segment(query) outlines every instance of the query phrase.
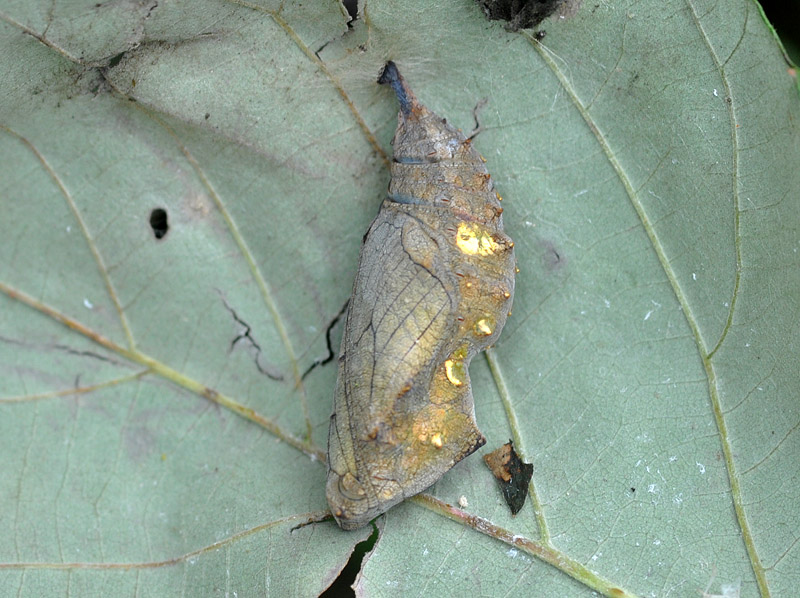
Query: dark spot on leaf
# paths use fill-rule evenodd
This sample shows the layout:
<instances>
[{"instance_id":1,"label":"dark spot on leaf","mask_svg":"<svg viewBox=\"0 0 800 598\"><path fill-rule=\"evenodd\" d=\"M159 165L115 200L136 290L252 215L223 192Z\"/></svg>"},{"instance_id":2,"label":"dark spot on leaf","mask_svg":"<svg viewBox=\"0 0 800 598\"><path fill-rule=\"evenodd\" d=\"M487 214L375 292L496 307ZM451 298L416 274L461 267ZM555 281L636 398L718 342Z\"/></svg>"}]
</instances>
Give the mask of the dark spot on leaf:
<instances>
[{"instance_id":1,"label":"dark spot on leaf","mask_svg":"<svg viewBox=\"0 0 800 598\"><path fill-rule=\"evenodd\" d=\"M534 37L536 40L541 42L545 37L547 32L545 32L547 31L543 29L538 31L534 32Z\"/></svg>"},{"instance_id":2,"label":"dark spot on leaf","mask_svg":"<svg viewBox=\"0 0 800 598\"><path fill-rule=\"evenodd\" d=\"M205 113L205 117L204 115L205 120L208 120L210 117L210 113Z\"/></svg>"},{"instance_id":3,"label":"dark spot on leaf","mask_svg":"<svg viewBox=\"0 0 800 598\"><path fill-rule=\"evenodd\" d=\"M527 497L529 485L533 471L533 465L522 461L513 448L513 443L510 439L509 442L491 453L484 456L484 461L497 479L507 503L513 515L517 514L523 506Z\"/></svg>"},{"instance_id":4,"label":"dark spot on leaf","mask_svg":"<svg viewBox=\"0 0 800 598\"><path fill-rule=\"evenodd\" d=\"M543 257L544 265L548 271L556 271L565 267L567 263L566 256L562 250L558 248L550 241L540 241L545 251L544 252Z\"/></svg>"},{"instance_id":5,"label":"dark spot on leaf","mask_svg":"<svg viewBox=\"0 0 800 598\"><path fill-rule=\"evenodd\" d=\"M506 28L511 31L517 31L521 29L529 29L537 26L545 19L556 13L565 16L573 14L577 9L581 0L476 0L483 9L486 16L489 20L501 20L506 22Z\"/></svg>"},{"instance_id":6,"label":"dark spot on leaf","mask_svg":"<svg viewBox=\"0 0 800 598\"><path fill-rule=\"evenodd\" d=\"M167 213L163 208L156 208L151 211L149 221L151 228L156 239L159 240L163 238L167 233L169 229Z\"/></svg>"}]
</instances>

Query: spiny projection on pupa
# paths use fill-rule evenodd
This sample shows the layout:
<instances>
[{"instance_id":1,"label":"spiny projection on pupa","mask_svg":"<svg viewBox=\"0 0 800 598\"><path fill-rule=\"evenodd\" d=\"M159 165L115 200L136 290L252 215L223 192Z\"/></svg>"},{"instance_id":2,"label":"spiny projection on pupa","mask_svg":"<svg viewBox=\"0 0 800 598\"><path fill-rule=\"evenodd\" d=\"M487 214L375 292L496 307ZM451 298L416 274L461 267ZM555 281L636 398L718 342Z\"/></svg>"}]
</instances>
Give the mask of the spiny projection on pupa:
<instances>
[{"instance_id":1,"label":"spiny projection on pupa","mask_svg":"<svg viewBox=\"0 0 800 598\"><path fill-rule=\"evenodd\" d=\"M361 527L396 504L430 487L457 463L486 443L476 423L468 367L472 357L497 341L512 306L515 280L514 244L504 232L500 200L483 159L465 136L419 102L392 61L387 63L377 82L391 86L399 102L398 124L393 141L393 159L388 194L364 238L344 328L328 443L327 499L334 518L344 530Z\"/></svg>"}]
</instances>

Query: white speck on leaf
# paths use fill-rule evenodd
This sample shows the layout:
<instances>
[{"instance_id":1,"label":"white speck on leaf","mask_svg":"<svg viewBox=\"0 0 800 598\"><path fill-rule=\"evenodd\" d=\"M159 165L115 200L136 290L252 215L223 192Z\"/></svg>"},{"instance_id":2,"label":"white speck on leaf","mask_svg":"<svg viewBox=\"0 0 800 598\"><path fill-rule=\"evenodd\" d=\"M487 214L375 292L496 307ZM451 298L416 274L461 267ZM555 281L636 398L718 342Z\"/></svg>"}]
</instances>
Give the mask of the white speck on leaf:
<instances>
[{"instance_id":1,"label":"white speck on leaf","mask_svg":"<svg viewBox=\"0 0 800 598\"><path fill-rule=\"evenodd\" d=\"M705 474L706 470L705 466L699 462L696 462L696 464L698 468L701 475L704 474Z\"/></svg>"},{"instance_id":2,"label":"white speck on leaf","mask_svg":"<svg viewBox=\"0 0 800 598\"><path fill-rule=\"evenodd\" d=\"M88 298L84 298L83 303L86 308L91 310L94 306L93 305L89 300Z\"/></svg>"},{"instance_id":3,"label":"white speck on leaf","mask_svg":"<svg viewBox=\"0 0 800 598\"><path fill-rule=\"evenodd\" d=\"M649 310L645 315L644 317L644 321L646 321L649 319L653 312L653 310Z\"/></svg>"}]
</instances>

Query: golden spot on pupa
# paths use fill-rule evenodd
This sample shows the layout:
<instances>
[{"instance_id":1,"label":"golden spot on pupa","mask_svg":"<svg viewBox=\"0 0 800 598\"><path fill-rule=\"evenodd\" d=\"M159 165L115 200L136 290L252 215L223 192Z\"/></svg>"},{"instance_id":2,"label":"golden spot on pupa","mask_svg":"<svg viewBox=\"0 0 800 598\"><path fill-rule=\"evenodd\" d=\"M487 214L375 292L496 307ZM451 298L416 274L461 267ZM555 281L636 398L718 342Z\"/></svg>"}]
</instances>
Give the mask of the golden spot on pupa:
<instances>
[{"instance_id":1,"label":"golden spot on pupa","mask_svg":"<svg viewBox=\"0 0 800 598\"><path fill-rule=\"evenodd\" d=\"M509 289L503 285L492 288L492 297L497 301L504 301L511 296Z\"/></svg>"},{"instance_id":2,"label":"golden spot on pupa","mask_svg":"<svg viewBox=\"0 0 800 598\"><path fill-rule=\"evenodd\" d=\"M431 443L435 448L439 449L443 447L443 441L442 434L437 432L431 438Z\"/></svg>"},{"instance_id":3,"label":"golden spot on pupa","mask_svg":"<svg viewBox=\"0 0 800 598\"><path fill-rule=\"evenodd\" d=\"M460 386L464 384L465 372L463 361L457 360L449 359L445 361L445 370L448 380L455 386Z\"/></svg>"},{"instance_id":4,"label":"golden spot on pupa","mask_svg":"<svg viewBox=\"0 0 800 598\"><path fill-rule=\"evenodd\" d=\"M482 229L479 225L465 222L460 222L456 236L456 245L462 252L468 255L475 255L486 256L493 255L499 251L501 247L489 233Z\"/></svg>"},{"instance_id":5,"label":"golden spot on pupa","mask_svg":"<svg viewBox=\"0 0 800 598\"><path fill-rule=\"evenodd\" d=\"M475 334L478 336L490 336L494 331L494 324L493 319L488 317L478 319L473 328Z\"/></svg>"},{"instance_id":6,"label":"golden spot on pupa","mask_svg":"<svg viewBox=\"0 0 800 598\"><path fill-rule=\"evenodd\" d=\"M467 370L464 361L468 352L468 346L464 345L454 351L450 357L445 362L445 373L449 381L455 386L460 386L464 384L467 379Z\"/></svg>"}]
</instances>

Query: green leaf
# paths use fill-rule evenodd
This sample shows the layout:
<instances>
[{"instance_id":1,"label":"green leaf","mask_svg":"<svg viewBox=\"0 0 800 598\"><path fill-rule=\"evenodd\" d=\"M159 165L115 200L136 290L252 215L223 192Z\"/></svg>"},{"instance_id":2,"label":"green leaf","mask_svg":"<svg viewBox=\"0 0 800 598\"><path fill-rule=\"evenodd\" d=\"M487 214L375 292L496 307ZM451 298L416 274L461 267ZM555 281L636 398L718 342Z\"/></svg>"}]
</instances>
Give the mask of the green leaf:
<instances>
[{"instance_id":1,"label":"green leaf","mask_svg":"<svg viewBox=\"0 0 800 598\"><path fill-rule=\"evenodd\" d=\"M190 3L7 2L0 9L0 240L0 594L25 596L316 595L330 584L371 529L344 533L325 517L323 457L337 362L308 369L327 355L326 332L350 293L361 237L385 194L397 107L393 96L374 81L387 58L395 60L423 103L467 131L474 127L473 108L486 97L476 142L505 201L505 227L515 241L520 270L513 314L497 347L471 366L477 415L489 452L512 437L521 456L535 465L529 504L513 519L479 454L462 461L428 492L379 518L379 537L355 584L359 594L378 595L686 596L740 591L741 596L793 596L800 567L800 374L797 367L800 338L800 110L796 82L758 5L749 1L584 3L573 18L545 20L543 42L488 21L473 1L368 3L351 29L339 2L245 2L198 0ZM167 212L167 234L156 240L149 218L157 207Z\"/></svg>"}]
</instances>

